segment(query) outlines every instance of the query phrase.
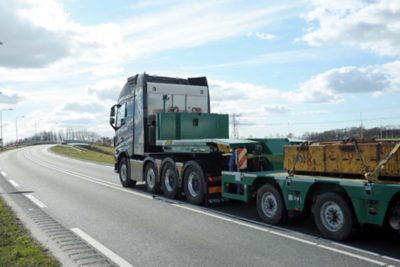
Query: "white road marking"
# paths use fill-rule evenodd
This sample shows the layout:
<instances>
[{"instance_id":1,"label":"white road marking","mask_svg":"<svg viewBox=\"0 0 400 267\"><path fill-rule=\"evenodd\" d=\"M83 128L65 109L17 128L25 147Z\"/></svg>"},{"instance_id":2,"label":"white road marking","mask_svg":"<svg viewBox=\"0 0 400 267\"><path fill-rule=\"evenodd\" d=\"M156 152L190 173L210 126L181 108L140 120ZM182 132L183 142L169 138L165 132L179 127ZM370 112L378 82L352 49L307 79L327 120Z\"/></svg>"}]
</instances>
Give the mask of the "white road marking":
<instances>
[{"instance_id":1,"label":"white road marking","mask_svg":"<svg viewBox=\"0 0 400 267\"><path fill-rule=\"evenodd\" d=\"M2 176L5 177L8 175L3 171L1 171Z\"/></svg>"},{"instance_id":2,"label":"white road marking","mask_svg":"<svg viewBox=\"0 0 400 267\"><path fill-rule=\"evenodd\" d=\"M387 264L387 263L379 261L366 257L356 254L352 253L342 250L331 247L326 246L321 244L318 244L317 247L335 252L341 254L356 258L376 264L382 266L386 266Z\"/></svg>"},{"instance_id":3,"label":"white road marking","mask_svg":"<svg viewBox=\"0 0 400 267\"><path fill-rule=\"evenodd\" d=\"M9 182L15 187L19 187L19 186L15 181L10 179Z\"/></svg>"},{"instance_id":4,"label":"white road marking","mask_svg":"<svg viewBox=\"0 0 400 267\"><path fill-rule=\"evenodd\" d=\"M238 220L232 218L226 217L221 216L204 211L203 211L189 207L179 204L170 204L173 206L188 210L205 215L211 217L226 221L243 226L254 229L280 236L290 239L294 240L311 245L317 245L317 243L306 240L275 231L264 227L255 225Z\"/></svg>"},{"instance_id":5,"label":"white road marking","mask_svg":"<svg viewBox=\"0 0 400 267\"><path fill-rule=\"evenodd\" d=\"M293 240L313 246L338 253L362 260L382 266L388 265L387 263L352 253L342 250L330 247L324 245L309 241L305 239L299 238L283 233L274 230L270 230L266 228L237 220L232 218L220 216L204 211L192 208L179 204L170 204L173 206L192 211L201 214L240 225L250 228L258 230L289 239Z\"/></svg>"},{"instance_id":6,"label":"white road marking","mask_svg":"<svg viewBox=\"0 0 400 267\"><path fill-rule=\"evenodd\" d=\"M400 260L398 259L387 256L382 256L383 258L394 261L400 263Z\"/></svg>"},{"instance_id":7,"label":"white road marking","mask_svg":"<svg viewBox=\"0 0 400 267\"><path fill-rule=\"evenodd\" d=\"M198 213L211 217L247 227L272 234L303 243L323 249L338 253L369 262L375 264L382 266L388 265L385 262L379 261L343 250L330 247L310 241L273 230L260 226L255 225L231 218L218 215L208 212L188 207L178 203L170 204L173 206L192 211ZM81 174L66 170L61 169L48 164L44 164L30 158L25 155L26 158L39 165L85 180L94 183L106 186L115 189L141 197L149 199L154 199L153 197L146 194L141 193L128 190L125 189L116 184L101 180L96 178ZM351 247L348 248L355 250L375 256L379 257L379 254L374 253ZM399 260L384 256L380 256L380 257L400 262ZM341 245L344 247L348 247L349 246ZM332 242L333 245L336 242Z\"/></svg>"},{"instance_id":8,"label":"white road marking","mask_svg":"<svg viewBox=\"0 0 400 267\"><path fill-rule=\"evenodd\" d=\"M139 196L145 198L149 199L153 199L153 197L146 194L129 190L122 188L121 185L109 182L89 176L66 170L56 167L53 166L46 163L44 164L28 157L25 158L27 158L33 162L44 167L63 173L94 183L98 184L111 188L131 194Z\"/></svg>"},{"instance_id":9,"label":"white road marking","mask_svg":"<svg viewBox=\"0 0 400 267\"><path fill-rule=\"evenodd\" d=\"M339 246L350 249L356 251L360 252L374 256L378 256L376 257L383 256L377 253L372 252L365 250L361 249L346 245L335 242L330 241L332 242L331 243L337 246Z\"/></svg>"},{"instance_id":10,"label":"white road marking","mask_svg":"<svg viewBox=\"0 0 400 267\"><path fill-rule=\"evenodd\" d=\"M99 242L90 236L80 229L78 228L71 228L70 230L72 231L91 245L98 250L115 263L122 267L132 267L132 265L119 256Z\"/></svg>"},{"instance_id":11,"label":"white road marking","mask_svg":"<svg viewBox=\"0 0 400 267\"><path fill-rule=\"evenodd\" d=\"M42 202L33 196L34 195L28 194L24 194L24 195L39 207L42 208L47 208L47 206Z\"/></svg>"}]
</instances>

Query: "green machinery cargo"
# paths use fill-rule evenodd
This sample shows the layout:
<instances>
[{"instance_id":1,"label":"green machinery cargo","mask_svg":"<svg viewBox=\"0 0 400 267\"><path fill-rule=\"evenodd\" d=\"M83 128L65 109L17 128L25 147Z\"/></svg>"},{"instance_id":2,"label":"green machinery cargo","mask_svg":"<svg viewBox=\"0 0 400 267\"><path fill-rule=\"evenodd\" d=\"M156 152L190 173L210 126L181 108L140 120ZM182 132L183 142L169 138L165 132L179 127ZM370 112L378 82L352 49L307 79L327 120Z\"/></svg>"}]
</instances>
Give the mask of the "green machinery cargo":
<instances>
[{"instance_id":1,"label":"green machinery cargo","mask_svg":"<svg viewBox=\"0 0 400 267\"><path fill-rule=\"evenodd\" d=\"M193 139L220 138L219 139L229 138L229 115L223 114L201 113L177 112L159 112L156 119L157 127L157 140L170 140Z\"/></svg>"}]
</instances>

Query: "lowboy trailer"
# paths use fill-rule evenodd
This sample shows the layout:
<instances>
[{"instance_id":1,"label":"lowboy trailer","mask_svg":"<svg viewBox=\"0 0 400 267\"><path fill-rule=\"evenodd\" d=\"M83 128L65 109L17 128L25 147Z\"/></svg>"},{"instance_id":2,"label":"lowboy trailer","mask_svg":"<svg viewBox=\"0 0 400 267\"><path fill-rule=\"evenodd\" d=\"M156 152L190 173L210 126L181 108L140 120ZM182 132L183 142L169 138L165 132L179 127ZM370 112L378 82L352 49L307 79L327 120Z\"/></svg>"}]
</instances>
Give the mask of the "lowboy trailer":
<instances>
[{"instance_id":1,"label":"lowboy trailer","mask_svg":"<svg viewBox=\"0 0 400 267\"><path fill-rule=\"evenodd\" d=\"M288 216L301 215L312 213L318 230L326 237L336 240L344 240L350 237L364 224L371 224L381 226L387 224L392 228L400 232L400 142L394 142L376 141L359 143L355 139L352 143L339 142L293 145L284 147L284 164L285 172L274 171L258 172L222 172L222 196L228 198L247 202L252 196L256 198L258 214L268 224L278 224L284 222ZM239 186L242 190L231 189Z\"/></svg>"}]
</instances>

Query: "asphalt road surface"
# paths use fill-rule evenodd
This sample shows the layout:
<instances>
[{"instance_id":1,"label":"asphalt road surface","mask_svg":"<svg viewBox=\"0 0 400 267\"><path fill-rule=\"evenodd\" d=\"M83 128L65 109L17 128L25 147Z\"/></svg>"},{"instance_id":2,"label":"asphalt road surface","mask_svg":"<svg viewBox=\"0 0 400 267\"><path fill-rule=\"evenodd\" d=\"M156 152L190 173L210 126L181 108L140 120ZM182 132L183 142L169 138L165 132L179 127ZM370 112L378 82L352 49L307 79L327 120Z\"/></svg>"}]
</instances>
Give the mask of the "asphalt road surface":
<instances>
[{"instance_id":1,"label":"asphalt road surface","mask_svg":"<svg viewBox=\"0 0 400 267\"><path fill-rule=\"evenodd\" d=\"M122 188L112 167L71 159L53 154L48 151L49 145L22 148L0 154L0 179L5 179L19 191L31 191L30 196L31 200L53 218L65 227L72 230L121 265L130 266L341 266L400 266L400 243L399 238L379 228L369 227L353 241L346 243L338 243L323 239L315 230L312 220L297 223L293 222L281 227L274 227L259 222L253 203L245 204L234 202L211 207L200 207L191 205L182 200L172 201L159 196L153 196L145 192L144 186L139 184L135 189Z\"/></svg>"}]
</instances>

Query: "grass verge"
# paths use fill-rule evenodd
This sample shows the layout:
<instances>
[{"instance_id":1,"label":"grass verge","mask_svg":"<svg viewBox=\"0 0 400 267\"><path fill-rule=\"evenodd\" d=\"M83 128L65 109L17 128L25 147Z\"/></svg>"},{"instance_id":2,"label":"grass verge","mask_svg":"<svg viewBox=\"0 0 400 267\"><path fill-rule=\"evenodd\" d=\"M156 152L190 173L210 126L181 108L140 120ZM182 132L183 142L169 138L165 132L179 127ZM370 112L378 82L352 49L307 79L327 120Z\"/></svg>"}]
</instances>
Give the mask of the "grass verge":
<instances>
[{"instance_id":1,"label":"grass verge","mask_svg":"<svg viewBox=\"0 0 400 267\"><path fill-rule=\"evenodd\" d=\"M79 147L63 146L57 145L50 148L51 151L55 153L63 155L74 158L86 160L101 163L112 164L110 165L114 164L114 159L113 155L105 151L100 153L101 149L99 148L95 149L97 150L91 149L91 146L86 147L80 146Z\"/></svg>"},{"instance_id":2,"label":"grass verge","mask_svg":"<svg viewBox=\"0 0 400 267\"><path fill-rule=\"evenodd\" d=\"M17 266L60 266L60 263L54 258L47 254L41 246L34 241L28 232L23 226L19 219L13 214L9 207L5 204L3 199L0 196L0 266L8 266L12 267Z\"/></svg>"}]
</instances>

